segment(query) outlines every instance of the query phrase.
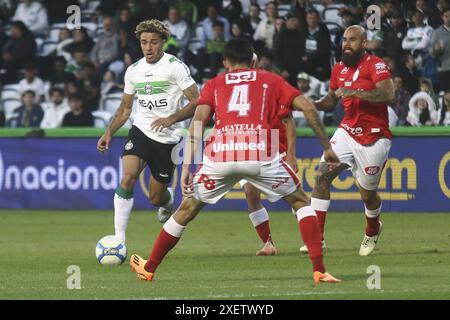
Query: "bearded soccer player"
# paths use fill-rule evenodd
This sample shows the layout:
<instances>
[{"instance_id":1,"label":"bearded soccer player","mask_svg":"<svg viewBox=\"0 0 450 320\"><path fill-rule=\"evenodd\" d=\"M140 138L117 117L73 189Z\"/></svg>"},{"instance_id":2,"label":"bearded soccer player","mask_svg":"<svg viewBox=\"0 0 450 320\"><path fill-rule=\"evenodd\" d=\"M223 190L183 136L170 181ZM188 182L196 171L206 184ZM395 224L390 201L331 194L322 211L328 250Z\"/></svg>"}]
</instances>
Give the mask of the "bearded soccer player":
<instances>
[{"instance_id":1,"label":"bearded soccer player","mask_svg":"<svg viewBox=\"0 0 450 320\"><path fill-rule=\"evenodd\" d=\"M382 59L366 52L365 48L367 41L365 29L355 25L347 28L344 33L342 47L342 61L336 64L333 69L330 81L330 90L326 96L314 103L318 110L329 110L335 107L338 99L342 99L344 111L344 118L330 141L334 151L338 156L341 164L332 170L322 157L316 179L316 183L312 193L311 204L317 214L322 233L322 241L324 246L323 234L326 214L330 205L330 185L334 178L344 170L351 169L353 174L357 181L360 194L365 206L365 214L367 222L364 237L359 250L359 255L367 257L375 248L382 229L382 224L379 218L382 206L382 202L377 190L381 174L387 161L390 148L392 135L388 126L388 114L387 105L394 100L394 87L390 71ZM309 249L307 245L300 249L305 252Z\"/></svg>"},{"instance_id":2,"label":"bearded soccer player","mask_svg":"<svg viewBox=\"0 0 450 320\"><path fill-rule=\"evenodd\" d=\"M198 98L198 90L195 82L191 77L188 67L174 56L164 52L162 48L170 35L168 27L158 20L147 20L140 23L136 28L135 34L139 40L144 57L127 68L124 81L125 85L122 101L105 132L97 143L97 150L103 153L107 150L116 131L124 125L131 115L134 96L137 95L138 105L133 125L129 132L127 142L122 153L123 176L114 196L114 217L115 235L125 241L127 227L134 201L133 192L134 185L139 175L145 167L149 166L151 173L149 197L152 204L159 207L158 218L161 222L165 222L171 216L174 199L173 190L167 187L172 178L175 166L171 158L172 149L178 144L180 137L173 135L174 131L179 127L178 122L193 116ZM183 108L183 95L190 101L187 105Z\"/></svg>"},{"instance_id":3,"label":"bearded soccer player","mask_svg":"<svg viewBox=\"0 0 450 320\"><path fill-rule=\"evenodd\" d=\"M205 204L213 204L220 200L239 180L244 179L266 194L271 202L283 198L295 210L301 235L310 250L309 254L313 267L313 279L315 283L340 281L325 271L323 260L319 226L315 212L309 204L309 199L301 187L299 179L281 157L277 145L277 130L272 137L273 118L278 116L281 105L302 110L319 139L324 150L324 159L337 166L338 160L331 147L316 110L310 102L280 77L270 72L249 68L253 54L253 48L247 40L236 39L228 42L224 49L224 64L228 71L208 81L203 88L194 117L189 129L190 133L189 140L186 146L181 181L184 198L178 209L164 225L154 245L148 261L135 254L130 257L131 268L141 280L151 281L158 266L167 253L176 245L187 225L199 212ZM214 114L215 116L214 133L205 148L203 160L193 177L190 171L190 165L203 136L204 126Z\"/></svg>"}]
</instances>

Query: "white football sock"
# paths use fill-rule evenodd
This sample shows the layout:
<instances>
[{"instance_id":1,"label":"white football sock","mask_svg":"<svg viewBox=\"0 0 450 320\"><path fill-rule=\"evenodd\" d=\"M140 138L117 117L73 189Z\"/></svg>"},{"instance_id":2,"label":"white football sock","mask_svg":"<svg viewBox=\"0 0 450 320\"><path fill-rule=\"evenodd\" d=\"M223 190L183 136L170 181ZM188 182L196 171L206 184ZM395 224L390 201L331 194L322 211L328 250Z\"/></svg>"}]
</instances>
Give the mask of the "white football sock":
<instances>
[{"instance_id":1,"label":"white football sock","mask_svg":"<svg viewBox=\"0 0 450 320\"><path fill-rule=\"evenodd\" d=\"M133 197L128 199L123 198L116 194L115 193L114 200L114 219L115 235L120 238L124 241L127 239L125 235L130 215L131 211L133 207L134 199Z\"/></svg>"},{"instance_id":2,"label":"white football sock","mask_svg":"<svg viewBox=\"0 0 450 320\"><path fill-rule=\"evenodd\" d=\"M266 208L262 208L249 214L249 217L254 227L255 227L269 220L269 217Z\"/></svg>"}]
</instances>

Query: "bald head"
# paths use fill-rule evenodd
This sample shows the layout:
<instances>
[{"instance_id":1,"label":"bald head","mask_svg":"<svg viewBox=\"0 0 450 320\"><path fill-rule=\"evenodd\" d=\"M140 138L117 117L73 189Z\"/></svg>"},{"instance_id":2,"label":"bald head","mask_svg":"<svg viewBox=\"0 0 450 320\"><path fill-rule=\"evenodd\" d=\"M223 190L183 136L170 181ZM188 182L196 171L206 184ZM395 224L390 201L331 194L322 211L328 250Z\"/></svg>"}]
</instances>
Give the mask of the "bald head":
<instances>
[{"instance_id":1,"label":"bald head","mask_svg":"<svg viewBox=\"0 0 450 320\"><path fill-rule=\"evenodd\" d=\"M362 40L366 40L367 39L367 35L366 31L363 26L357 25L354 25L347 27L344 33L345 36L345 33L351 34L357 36Z\"/></svg>"},{"instance_id":2,"label":"bald head","mask_svg":"<svg viewBox=\"0 0 450 320\"><path fill-rule=\"evenodd\" d=\"M351 67L355 66L365 52L365 48L367 41L367 35L365 30L362 26L356 25L352 25L345 30L342 41L342 61L346 66Z\"/></svg>"}]
</instances>

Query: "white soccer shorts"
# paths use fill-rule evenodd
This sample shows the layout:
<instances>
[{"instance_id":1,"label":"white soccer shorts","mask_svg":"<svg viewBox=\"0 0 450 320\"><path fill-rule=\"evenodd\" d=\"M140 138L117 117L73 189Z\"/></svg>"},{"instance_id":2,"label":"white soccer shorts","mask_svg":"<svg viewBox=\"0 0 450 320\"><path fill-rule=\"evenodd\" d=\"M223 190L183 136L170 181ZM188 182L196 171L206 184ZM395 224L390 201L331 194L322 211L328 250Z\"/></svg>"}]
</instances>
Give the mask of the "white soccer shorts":
<instances>
[{"instance_id":1,"label":"white soccer shorts","mask_svg":"<svg viewBox=\"0 0 450 320\"><path fill-rule=\"evenodd\" d=\"M386 138L379 139L374 144L366 146L362 145L357 142L342 128L338 128L330 140L333 151L335 152L341 162L349 165L353 175L356 179L361 187L367 190L373 190L377 189L383 169L388 157L392 142ZM321 162L325 161L322 155Z\"/></svg>"},{"instance_id":2,"label":"white soccer shorts","mask_svg":"<svg viewBox=\"0 0 450 320\"><path fill-rule=\"evenodd\" d=\"M278 158L270 162L248 161L226 162L214 162L205 157L203 163L198 167L193 179L194 191L194 197L199 201L210 204L213 204L220 200L239 180L244 179L266 194L268 201L274 202L285 196L294 193L300 186L300 180L292 169L280 158Z\"/></svg>"}]
</instances>

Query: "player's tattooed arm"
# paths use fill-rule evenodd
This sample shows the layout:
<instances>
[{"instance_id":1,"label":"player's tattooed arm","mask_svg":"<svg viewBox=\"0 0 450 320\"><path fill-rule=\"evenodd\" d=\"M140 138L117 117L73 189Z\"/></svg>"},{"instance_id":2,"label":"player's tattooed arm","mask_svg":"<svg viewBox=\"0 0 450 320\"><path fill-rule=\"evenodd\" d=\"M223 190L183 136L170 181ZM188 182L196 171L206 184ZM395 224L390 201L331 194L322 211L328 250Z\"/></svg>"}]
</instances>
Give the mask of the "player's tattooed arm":
<instances>
[{"instance_id":1,"label":"player's tattooed arm","mask_svg":"<svg viewBox=\"0 0 450 320\"><path fill-rule=\"evenodd\" d=\"M184 94L189 101L187 105L180 110L173 114L169 116L164 118L160 118L154 121L151 125L152 129L157 129L161 130L164 128L169 127L176 123L193 117L196 108L199 95L198 89L196 84L194 84L189 87L183 91Z\"/></svg>"},{"instance_id":2,"label":"player's tattooed arm","mask_svg":"<svg viewBox=\"0 0 450 320\"><path fill-rule=\"evenodd\" d=\"M327 95L318 100L314 101L314 106L315 106L317 110L328 111L334 109L338 101L338 99L334 91L330 89Z\"/></svg>"},{"instance_id":3,"label":"player's tattooed arm","mask_svg":"<svg viewBox=\"0 0 450 320\"><path fill-rule=\"evenodd\" d=\"M291 114L288 116L282 119L282 122L285 127L286 133L287 143L287 147L286 162L291 166L294 171L294 172L298 172L298 168L296 156L296 127L295 122Z\"/></svg>"},{"instance_id":4,"label":"player's tattooed arm","mask_svg":"<svg viewBox=\"0 0 450 320\"><path fill-rule=\"evenodd\" d=\"M103 153L108 149L111 141L112 137L117 130L122 127L129 118L131 114L134 96L135 95L129 95L124 93L119 107L114 115L111 120L110 123L105 132L102 136L98 141L97 146L97 150Z\"/></svg>"},{"instance_id":5,"label":"player's tattooed arm","mask_svg":"<svg viewBox=\"0 0 450 320\"><path fill-rule=\"evenodd\" d=\"M352 90L343 88L339 88L336 92L336 94L339 98L344 97L350 97L354 96L372 103L392 103L395 99L395 93L393 81L391 78L376 82L376 88L372 90Z\"/></svg>"},{"instance_id":6,"label":"player's tattooed arm","mask_svg":"<svg viewBox=\"0 0 450 320\"><path fill-rule=\"evenodd\" d=\"M328 137L322 124L318 113L314 105L303 95L299 95L294 99L292 104L295 109L303 112L305 117L307 120L309 125L313 130L318 138L321 144L324 149L330 148L330 145Z\"/></svg>"}]
</instances>

